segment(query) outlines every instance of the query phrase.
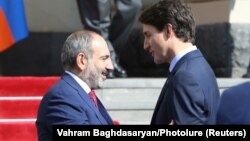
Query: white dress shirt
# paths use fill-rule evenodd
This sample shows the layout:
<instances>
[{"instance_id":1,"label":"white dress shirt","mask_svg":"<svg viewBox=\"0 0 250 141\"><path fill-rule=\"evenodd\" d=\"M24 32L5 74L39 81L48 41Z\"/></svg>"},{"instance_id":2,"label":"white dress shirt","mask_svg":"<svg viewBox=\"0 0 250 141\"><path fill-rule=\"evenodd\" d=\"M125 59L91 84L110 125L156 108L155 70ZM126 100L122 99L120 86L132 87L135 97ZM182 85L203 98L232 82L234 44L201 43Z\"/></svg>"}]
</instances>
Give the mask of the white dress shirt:
<instances>
[{"instance_id":1,"label":"white dress shirt","mask_svg":"<svg viewBox=\"0 0 250 141\"><path fill-rule=\"evenodd\" d=\"M77 76L74 74L68 71L64 71L71 76L72 78L73 76L73 78L83 89L87 94L89 94L91 90L89 86L82 80Z\"/></svg>"}]
</instances>

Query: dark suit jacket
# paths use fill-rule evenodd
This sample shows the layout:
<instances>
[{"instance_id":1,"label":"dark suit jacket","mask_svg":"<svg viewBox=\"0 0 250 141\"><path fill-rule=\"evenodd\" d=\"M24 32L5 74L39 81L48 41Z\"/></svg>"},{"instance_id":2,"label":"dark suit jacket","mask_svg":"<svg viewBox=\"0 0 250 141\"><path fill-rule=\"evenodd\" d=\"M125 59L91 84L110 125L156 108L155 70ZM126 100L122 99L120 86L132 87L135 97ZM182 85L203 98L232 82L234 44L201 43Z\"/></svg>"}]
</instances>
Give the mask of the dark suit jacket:
<instances>
[{"instance_id":1,"label":"dark suit jacket","mask_svg":"<svg viewBox=\"0 0 250 141\"><path fill-rule=\"evenodd\" d=\"M104 107L98 99L98 104L99 110L96 108L86 92L82 88L69 74L65 73L61 78L47 93L43 98L40 104L37 118L36 125L38 133L39 140L44 141L48 141L52 139L52 125L82 125L86 124L95 125L102 125L113 124L112 120Z\"/></svg>"},{"instance_id":2,"label":"dark suit jacket","mask_svg":"<svg viewBox=\"0 0 250 141\"><path fill-rule=\"evenodd\" d=\"M216 113L218 105L219 99L219 91L215 75L207 62L199 50L195 50L183 56L177 63L170 74L162 90L157 103L155 109L151 122L151 124L169 124L173 120L175 124L179 125L180 124L201 124L215 124L216 120Z\"/></svg>"},{"instance_id":3,"label":"dark suit jacket","mask_svg":"<svg viewBox=\"0 0 250 141\"><path fill-rule=\"evenodd\" d=\"M217 124L250 124L250 82L246 82L246 83L241 84L230 88L226 90L222 93L220 104L217 115Z\"/></svg>"}]
</instances>

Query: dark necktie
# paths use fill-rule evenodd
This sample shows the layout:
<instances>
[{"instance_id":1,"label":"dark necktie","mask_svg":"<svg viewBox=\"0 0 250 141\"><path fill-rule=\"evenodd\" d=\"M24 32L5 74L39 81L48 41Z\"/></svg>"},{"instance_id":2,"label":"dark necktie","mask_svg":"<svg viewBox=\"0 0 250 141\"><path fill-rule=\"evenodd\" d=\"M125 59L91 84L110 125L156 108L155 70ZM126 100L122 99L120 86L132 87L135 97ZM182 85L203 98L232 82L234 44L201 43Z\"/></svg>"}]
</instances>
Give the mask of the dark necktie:
<instances>
[{"instance_id":1,"label":"dark necktie","mask_svg":"<svg viewBox=\"0 0 250 141\"><path fill-rule=\"evenodd\" d=\"M89 94L90 99L94 102L95 107L98 109L97 100L95 93L94 89L93 91L92 89Z\"/></svg>"}]
</instances>

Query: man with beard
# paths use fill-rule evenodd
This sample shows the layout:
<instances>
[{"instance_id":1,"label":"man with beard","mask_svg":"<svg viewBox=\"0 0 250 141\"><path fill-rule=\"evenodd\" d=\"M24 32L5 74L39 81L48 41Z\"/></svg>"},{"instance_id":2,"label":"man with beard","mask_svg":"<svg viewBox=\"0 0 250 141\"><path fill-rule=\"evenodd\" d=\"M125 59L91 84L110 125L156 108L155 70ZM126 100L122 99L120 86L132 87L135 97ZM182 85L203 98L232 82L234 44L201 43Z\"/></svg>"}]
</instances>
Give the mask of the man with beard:
<instances>
[{"instance_id":1,"label":"man with beard","mask_svg":"<svg viewBox=\"0 0 250 141\"><path fill-rule=\"evenodd\" d=\"M67 38L62 48L61 57L62 64L65 70L65 72L62 76L60 80L53 86L50 89L44 96L40 104L38 112L36 124L38 135L39 141L47 141L52 140L52 125L108 125L113 124L112 120L105 108L97 97L93 98L93 89L101 88L105 79L106 79L109 71L113 69L113 66L110 57L110 53L105 40L101 36L94 32L85 30L73 33Z\"/></svg>"}]
</instances>

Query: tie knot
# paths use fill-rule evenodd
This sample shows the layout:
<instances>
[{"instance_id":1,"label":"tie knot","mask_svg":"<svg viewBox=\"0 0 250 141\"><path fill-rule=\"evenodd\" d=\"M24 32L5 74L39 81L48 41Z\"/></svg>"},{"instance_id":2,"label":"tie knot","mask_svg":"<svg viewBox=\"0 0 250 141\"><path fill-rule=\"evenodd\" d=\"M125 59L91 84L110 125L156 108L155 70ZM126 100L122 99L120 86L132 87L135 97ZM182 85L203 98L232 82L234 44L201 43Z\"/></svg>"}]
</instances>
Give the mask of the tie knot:
<instances>
[{"instance_id":1,"label":"tie knot","mask_svg":"<svg viewBox=\"0 0 250 141\"><path fill-rule=\"evenodd\" d=\"M94 105L98 108L96 95L94 90L91 90L89 93L90 100L91 99L94 103Z\"/></svg>"},{"instance_id":2,"label":"tie knot","mask_svg":"<svg viewBox=\"0 0 250 141\"><path fill-rule=\"evenodd\" d=\"M92 96L96 97L94 89L93 91L92 89L89 93L90 96Z\"/></svg>"}]
</instances>

